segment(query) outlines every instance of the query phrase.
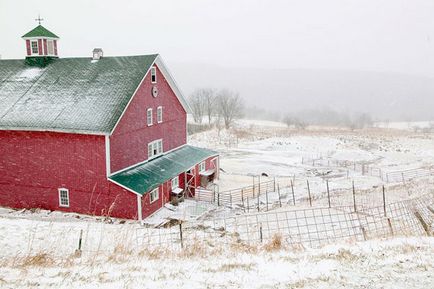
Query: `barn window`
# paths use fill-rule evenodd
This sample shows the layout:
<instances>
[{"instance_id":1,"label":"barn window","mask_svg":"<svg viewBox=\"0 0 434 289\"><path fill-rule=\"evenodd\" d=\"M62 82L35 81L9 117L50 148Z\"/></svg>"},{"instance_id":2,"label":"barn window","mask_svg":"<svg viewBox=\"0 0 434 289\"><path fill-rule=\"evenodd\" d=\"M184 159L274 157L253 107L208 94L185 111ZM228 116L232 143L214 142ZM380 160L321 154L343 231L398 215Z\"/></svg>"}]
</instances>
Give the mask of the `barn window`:
<instances>
[{"instance_id":1,"label":"barn window","mask_svg":"<svg viewBox=\"0 0 434 289\"><path fill-rule=\"evenodd\" d=\"M69 207L69 190L64 188L60 188L59 190L58 188L59 196L59 206L62 207Z\"/></svg>"},{"instance_id":2,"label":"barn window","mask_svg":"<svg viewBox=\"0 0 434 289\"><path fill-rule=\"evenodd\" d=\"M173 190L179 187L179 176L176 177L171 180L171 186L172 190Z\"/></svg>"},{"instance_id":3,"label":"barn window","mask_svg":"<svg viewBox=\"0 0 434 289\"><path fill-rule=\"evenodd\" d=\"M151 70L151 83L156 83L157 81L156 67L152 67Z\"/></svg>"},{"instance_id":4,"label":"barn window","mask_svg":"<svg viewBox=\"0 0 434 289\"><path fill-rule=\"evenodd\" d=\"M200 163L199 166L199 172L204 172L206 170L205 161L204 161Z\"/></svg>"},{"instance_id":5,"label":"barn window","mask_svg":"<svg viewBox=\"0 0 434 289\"><path fill-rule=\"evenodd\" d=\"M32 54L38 54L39 52L38 46L38 42L35 40L36 41L31 41L31 48Z\"/></svg>"},{"instance_id":6,"label":"barn window","mask_svg":"<svg viewBox=\"0 0 434 289\"><path fill-rule=\"evenodd\" d=\"M147 111L147 124L148 126L152 126L153 122L152 112L152 108L148 108Z\"/></svg>"},{"instance_id":7,"label":"barn window","mask_svg":"<svg viewBox=\"0 0 434 289\"><path fill-rule=\"evenodd\" d=\"M160 106L158 107L157 108L157 123L162 123L163 119L162 112L163 114L162 107Z\"/></svg>"},{"instance_id":8,"label":"barn window","mask_svg":"<svg viewBox=\"0 0 434 289\"><path fill-rule=\"evenodd\" d=\"M152 203L159 199L159 188L157 188L153 190L150 193L150 203Z\"/></svg>"},{"instance_id":9,"label":"barn window","mask_svg":"<svg viewBox=\"0 0 434 289\"><path fill-rule=\"evenodd\" d=\"M52 40L48 40L47 43L48 56L49 55L54 55L54 44Z\"/></svg>"},{"instance_id":10,"label":"barn window","mask_svg":"<svg viewBox=\"0 0 434 289\"><path fill-rule=\"evenodd\" d=\"M163 149L162 140L160 139L147 144L148 145L148 159L155 157L162 154L163 153Z\"/></svg>"}]
</instances>

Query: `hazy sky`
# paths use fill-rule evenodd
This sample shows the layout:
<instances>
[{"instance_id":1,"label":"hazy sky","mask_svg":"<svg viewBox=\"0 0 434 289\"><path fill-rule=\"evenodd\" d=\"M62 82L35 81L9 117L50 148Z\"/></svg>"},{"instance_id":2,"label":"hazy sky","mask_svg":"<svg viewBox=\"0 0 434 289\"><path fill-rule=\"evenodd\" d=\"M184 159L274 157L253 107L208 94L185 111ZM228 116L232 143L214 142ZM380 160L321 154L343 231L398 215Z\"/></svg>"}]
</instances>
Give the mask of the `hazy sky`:
<instances>
[{"instance_id":1,"label":"hazy sky","mask_svg":"<svg viewBox=\"0 0 434 289\"><path fill-rule=\"evenodd\" d=\"M93 47L102 47L107 55L122 55L143 54L159 52L168 63L196 63L243 67L348 69L399 72L429 76L434 76L434 0L428 0L267 0L232 1L216 0L126 0L122 1L106 0L102 1L80 0L67 1L53 0L0 0L0 53L3 59L24 57L25 49L21 36L36 26L35 18L40 14L45 20L42 24L62 38L59 46L60 56L89 56Z\"/></svg>"}]
</instances>

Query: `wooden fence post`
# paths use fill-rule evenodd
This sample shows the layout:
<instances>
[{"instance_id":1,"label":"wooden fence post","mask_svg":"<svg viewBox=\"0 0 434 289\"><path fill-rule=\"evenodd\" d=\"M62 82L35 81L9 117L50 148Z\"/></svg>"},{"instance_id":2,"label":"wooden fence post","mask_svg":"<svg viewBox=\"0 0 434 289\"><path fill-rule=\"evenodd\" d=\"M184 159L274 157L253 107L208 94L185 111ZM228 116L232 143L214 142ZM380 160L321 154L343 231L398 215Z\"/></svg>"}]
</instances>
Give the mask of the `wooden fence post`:
<instances>
[{"instance_id":1,"label":"wooden fence post","mask_svg":"<svg viewBox=\"0 0 434 289\"><path fill-rule=\"evenodd\" d=\"M276 192L276 179L274 176L273 181L273 186L274 190L272 191Z\"/></svg>"},{"instance_id":2,"label":"wooden fence post","mask_svg":"<svg viewBox=\"0 0 434 289\"><path fill-rule=\"evenodd\" d=\"M269 210L268 205L268 187L267 185L266 194L266 210L268 211Z\"/></svg>"},{"instance_id":3,"label":"wooden fence post","mask_svg":"<svg viewBox=\"0 0 434 289\"><path fill-rule=\"evenodd\" d=\"M382 189L383 199L383 203L384 217L388 216L387 215L386 208L386 202L385 191L385 187L383 184Z\"/></svg>"},{"instance_id":4,"label":"wooden fence post","mask_svg":"<svg viewBox=\"0 0 434 289\"><path fill-rule=\"evenodd\" d=\"M291 181L291 187L293 200L293 204L295 207L295 198L294 187L292 179Z\"/></svg>"},{"instance_id":5,"label":"wooden fence post","mask_svg":"<svg viewBox=\"0 0 434 289\"><path fill-rule=\"evenodd\" d=\"M326 183L327 188L328 202L328 207L331 208L330 191L329 193L329 182L327 178Z\"/></svg>"},{"instance_id":6,"label":"wooden fence post","mask_svg":"<svg viewBox=\"0 0 434 289\"><path fill-rule=\"evenodd\" d=\"M241 194L242 204L244 207L244 196L243 189L241 189Z\"/></svg>"},{"instance_id":7,"label":"wooden fence post","mask_svg":"<svg viewBox=\"0 0 434 289\"><path fill-rule=\"evenodd\" d=\"M249 212L249 197L247 197L247 212Z\"/></svg>"},{"instance_id":8,"label":"wooden fence post","mask_svg":"<svg viewBox=\"0 0 434 289\"><path fill-rule=\"evenodd\" d=\"M262 244L263 240L263 234L262 227L262 223L260 223L259 226L260 241Z\"/></svg>"},{"instance_id":9,"label":"wooden fence post","mask_svg":"<svg viewBox=\"0 0 434 289\"><path fill-rule=\"evenodd\" d=\"M180 222L179 225L179 230L180 238L181 246L182 250L184 248L183 241L183 237L182 226L182 222Z\"/></svg>"},{"instance_id":10,"label":"wooden fence post","mask_svg":"<svg viewBox=\"0 0 434 289\"><path fill-rule=\"evenodd\" d=\"M83 229L81 229L80 232L79 239L78 248L78 252L81 253L82 241Z\"/></svg>"},{"instance_id":11,"label":"wooden fence post","mask_svg":"<svg viewBox=\"0 0 434 289\"><path fill-rule=\"evenodd\" d=\"M221 191L217 192L217 201L219 207L220 205L220 192Z\"/></svg>"},{"instance_id":12,"label":"wooden fence post","mask_svg":"<svg viewBox=\"0 0 434 289\"><path fill-rule=\"evenodd\" d=\"M310 207L312 207L312 202L310 188L309 184L309 180L307 180L307 184L308 196Z\"/></svg>"},{"instance_id":13,"label":"wooden fence post","mask_svg":"<svg viewBox=\"0 0 434 289\"><path fill-rule=\"evenodd\" d=\"M352 182L353 198L354 212L357 212L356 201L355 191L354 180Z\"/></svg>"},{"instance_id":14,"label":"wooden fence post","mask_svg":"<svg viewBox=\"0 0 434 289\"><path fill-rule=\"evenodd\" d=\"M277 191L279 200L279 204L281 208L282 206L281 198L280 191L280 187L278 183L277 185Z\"/></svg>"},{"instance_id":15,"label":"wooden fence post","mask_svg":"<svg viewBox=\"0 0 434 289\"><path fill-rule=\"evenodd\" d=\"M257 209L259 213L260 210L260 194L258 191L257 198Z\"/></svg>"}]
</instances>

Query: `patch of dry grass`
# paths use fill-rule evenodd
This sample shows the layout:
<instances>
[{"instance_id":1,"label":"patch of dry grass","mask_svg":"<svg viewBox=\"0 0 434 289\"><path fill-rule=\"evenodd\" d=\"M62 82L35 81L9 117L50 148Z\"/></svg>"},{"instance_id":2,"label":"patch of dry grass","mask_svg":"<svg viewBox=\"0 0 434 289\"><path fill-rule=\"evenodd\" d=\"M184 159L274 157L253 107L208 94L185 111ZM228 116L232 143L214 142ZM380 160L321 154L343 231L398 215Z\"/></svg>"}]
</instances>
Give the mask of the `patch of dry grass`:
<instances>
[{"instance_id":1,"label":"patch of dry grass","mask_svg":"<svg viewBox=\"0 0 434 289\"><path fill-rule=\"evenodd\" d=\"M267 243L264 246L265 251L270 252L281 250L283 248L283 244L282 240L283 240L282 234L278 233L274 234L271 240Z\"/></svg>"},{"instance_id":2,"label":"patch of dry grass","mask_svg":"<svg viewBox=\"0 0 434 289\"><path fill-rule=\"evenodd\" d=\"M43 267L52 266L56 263L55 262L54 258L50 256L46 253L37 253L39 254L31 255L21 258L18 262L18 266L27 267Z\"/></svg>"}]
</instances>

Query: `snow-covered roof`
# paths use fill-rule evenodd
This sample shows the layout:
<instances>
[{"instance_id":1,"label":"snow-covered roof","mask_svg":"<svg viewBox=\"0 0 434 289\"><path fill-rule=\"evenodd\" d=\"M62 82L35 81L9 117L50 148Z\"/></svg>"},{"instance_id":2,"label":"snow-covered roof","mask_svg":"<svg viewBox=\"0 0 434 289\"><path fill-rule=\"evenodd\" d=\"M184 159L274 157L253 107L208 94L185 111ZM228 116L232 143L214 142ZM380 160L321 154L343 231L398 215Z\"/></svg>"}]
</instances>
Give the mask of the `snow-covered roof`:
<instances>
[{"instance_id":1,"label":"snow-covered roof","mask_svg":"<svg viewBox=\"0 0 434 289\"><path fill-rule=\"evenodd\" d=\"M59 59L43 68L27 66L23 60L0 60L0 130L29 130L103 134L111 133L140 83L159 55L151 55L116 57L105 57L97 61L87 58L67 58Z\"/></svg>"}]
</instances>

